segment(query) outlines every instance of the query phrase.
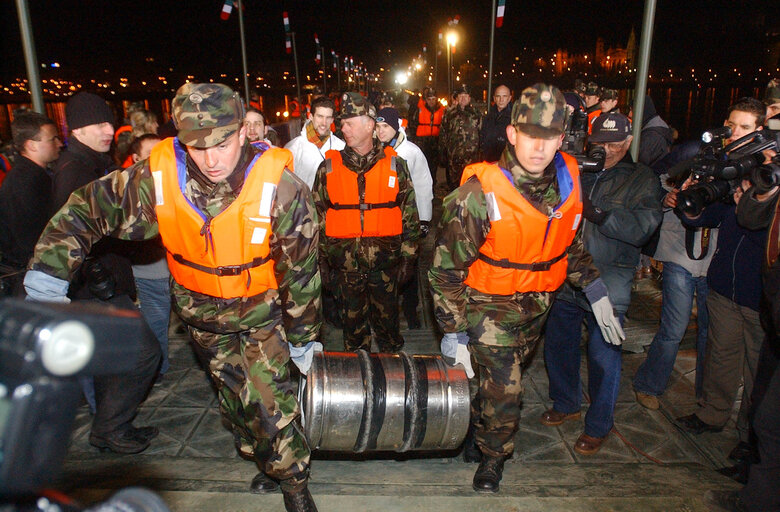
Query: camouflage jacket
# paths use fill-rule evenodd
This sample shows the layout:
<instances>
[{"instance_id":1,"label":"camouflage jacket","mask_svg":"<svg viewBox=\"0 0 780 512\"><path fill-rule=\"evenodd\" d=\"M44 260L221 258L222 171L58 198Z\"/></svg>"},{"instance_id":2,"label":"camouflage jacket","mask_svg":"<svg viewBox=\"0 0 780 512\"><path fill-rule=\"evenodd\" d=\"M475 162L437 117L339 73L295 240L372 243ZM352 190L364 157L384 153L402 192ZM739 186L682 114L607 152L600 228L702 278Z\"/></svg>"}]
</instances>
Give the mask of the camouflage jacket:
<instances>
[{"instance_id":1,"label":"camouflage jacket","mask_svg":"<svg viewBox=\"0 0 780 512\"><path fill-rule=\"evenodd\" d=\"M297 345L317 339L321 322L319 312L321 282L317 262L318 229L317 218L308 189L291 171L285 170L281 176L271 214L272 221L271 252L279 287L253 297L226 299L204 295L185 288L172 280L173 307L186 323L203 330L218 333L230 333L263 327L275 322L281 316L287 340ZM158 234L155 206L155 184L146 160L124 170L116 171L75 191L68 201L52 218L38 242L28 268L70 281L93 245L104 236L137 241L150 239ZM214 185L203 176L188 155L185 196L208 217L214 217L229 206L240 193L245 171L256 151L247 143L235 171L226 179Z\"/></svg>"},{"instance_id":2,"label":"camouflage jacket","mask_svg":"<svg viewBox=\"0 0 780 512\"><path fill-rule=\"evenodd\" d=\"M421 232L414 190L406 162L401 157L396 157L399 190L397 198L402 212L403 233L399 236L353 238L345 239L326 237L325 232L326 212L330 203L327 187L327 162L323 162L318 168L312 192L320 223L320 255L324 268L350 272L378 271L392 268L399 264L402 258L412 258L416 256ZM344 165L359 175L371 169L377 161L386 157L381 143L375 138L373 148L368 154L361 156L348 146L341 152ZM360 195L364 194L364 180L359 180Z\"/></svg>"},{"instance_id":3,"label":"camouflage jacket","mask_svg":"<svg viewBox=\"0 0 780 512\"><path fill-rule=\"evenodd\" d=\"M464 284L469 268L477 258L480 247L484 244L491 227L488 215L486 199L480 183L476 177L472 177L444 199L442 216L434 249L433 264L429 272L436 318L444 332L462 332L470 326L466 316L472 307L490 308L492 303L500 298L469 288ZM560 197L554 164L550 164L541 178L533 180L522 168L508 147L497 164L511 171L515 186L534 208L546 213L560 202ZM568 250L568 269L567 281L579 288L585 287L597 278L599 274L583 244L579 230ZM516 293L514 298L529 316L545 315L557 292Z\"/></svg>"},{"instance_id":4,"label":"camouflage jacket","mask_svg":"<svg viewBox=\"0 0 780 512\"><path fill-rule=\"evenodd\" d=\"M479 148L481 114L470 104L461 110L456 104L446 110L442 122L439 141L441 155L448 159L456 156L476 158Z\"/></svg>"}]
</instances>

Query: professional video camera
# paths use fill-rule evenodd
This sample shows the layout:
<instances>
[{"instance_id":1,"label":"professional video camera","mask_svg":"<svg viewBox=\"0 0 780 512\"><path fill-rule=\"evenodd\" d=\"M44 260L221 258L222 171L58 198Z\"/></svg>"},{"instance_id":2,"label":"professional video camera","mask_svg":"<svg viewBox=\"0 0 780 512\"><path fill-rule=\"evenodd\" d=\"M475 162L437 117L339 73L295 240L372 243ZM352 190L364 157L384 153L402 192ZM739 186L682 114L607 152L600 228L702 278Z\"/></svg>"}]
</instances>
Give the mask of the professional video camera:
<instances>
[{"instance_id":1,"label":"professional video camera","mask_svg":"<svg viewBox=\"0 0 780 512\"><path fill-rule=\"evenodd\" d=\"M119 309L109 305L83 302L77 305L45 304L6 299L0 302L0 511L77 510L72 504L58 502L49 494L43 493L44 488L59 478L75 414L81 398L81 388L76 377L117 374L131 370L137 358L142 336L150 335L137 311ZM151 512L167 512L168 508L157 495L144 489L130 488L122 491L98 507L100 511Z\"/></svg>"},{"instance_id":2,"label":"professional video camera","mask_svg":"<svg viewBox=\"0 0 780 512\"><path fill-rule=\"evenodd\" d=\"M729 199L746 176L753 180L756 169L761 168L765 158L762 152L768 149L776 150L780 144L780 132L772 130L757 130L734 141L723 147L723 140L731 136L731 131L728 127L703 133L702 139L705 144L697 155L686 164L691 173L691 177L699 182L678 194L676 210L691 216L698 216L705 207L717 201Z\"/></svg>"},{"instance_id":3,"label":"professional video camera","mask_svg":"<svg viewBox=\"0 0 780 512\"><path fill-rule=\"evenodd\" d=\"M574 109L568 117L564 134L564 138L560 150L573 155L580 154L584 154L584 148L588 133L588 118L586 113L580 109Z\"/></svg>"}]
</instances>

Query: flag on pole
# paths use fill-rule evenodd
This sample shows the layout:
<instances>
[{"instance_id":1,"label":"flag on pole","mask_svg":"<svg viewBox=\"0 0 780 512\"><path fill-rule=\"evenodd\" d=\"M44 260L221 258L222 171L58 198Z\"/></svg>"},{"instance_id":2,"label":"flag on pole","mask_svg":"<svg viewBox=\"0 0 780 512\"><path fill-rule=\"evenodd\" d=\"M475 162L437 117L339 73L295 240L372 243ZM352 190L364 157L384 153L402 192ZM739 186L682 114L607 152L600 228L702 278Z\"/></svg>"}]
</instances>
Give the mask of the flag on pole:
<instances>
[{"instance_id":1,"label":"flag on pole","mask_svg":"<svg viewBox=\"0 0 780 512\"><path fill-rule=\"evenodd\" d=\"M233 5L233 1L231 0L225 0L220 14L220 18L223 20L227 20L229 17L232 11Z\"/></svg>"},{"instance_id":2,"label":"flag on pole","mask_svg":"<svg viewBox=\"0 0 780 512\"><path fill-rule=\"evenodd\" d=\"M315 60L316 64L319 66L322 61L322 50L318 37L316 33L314 33L314 38L316 51Z\"/></svg>"},{"instance_id":3,"label":"flag on pole","mask_svg":"<svg viewBox=\"0 0 780 512\"><path fill-rule=\"evenodd\" d=\"M335 50L332 50L331 55L332 53L333 64L333 68L334 70L338 70L338 56L335 52Z\"/></svg>"},{"instance_id":4,"label":"flag on pole","mask_svg":"<svg viewBox=\"0 0 780 512\"><path fill-rule=\"evenodd\" d=\"M506 0L498 0L498 3L496 17L496 27L498 28L502 27L505 11L505 6Z\"/></svg>"},{"instance_id":5,"label":"flag on pole","mask_svg":"<svg viewBox=\"0 0 780 512\"><path fill-rule=\"evenodd\" d=\"M320 44L318 37L316 33L314 33L314 37L315 43L318 47Z\"/></svg>"},{"instance_id":6,"label":"flag on pole","mask_svg":"<svg viewBox=\"0 0 780 512\"><path fill-rule=\"evenodd\" d=\"M287 11L283 11L283 21L285 32L285 45L286 53L289 54L292 52L292 42L290 34L290 26L289 19Z\"/></svg>"}]
</instances>

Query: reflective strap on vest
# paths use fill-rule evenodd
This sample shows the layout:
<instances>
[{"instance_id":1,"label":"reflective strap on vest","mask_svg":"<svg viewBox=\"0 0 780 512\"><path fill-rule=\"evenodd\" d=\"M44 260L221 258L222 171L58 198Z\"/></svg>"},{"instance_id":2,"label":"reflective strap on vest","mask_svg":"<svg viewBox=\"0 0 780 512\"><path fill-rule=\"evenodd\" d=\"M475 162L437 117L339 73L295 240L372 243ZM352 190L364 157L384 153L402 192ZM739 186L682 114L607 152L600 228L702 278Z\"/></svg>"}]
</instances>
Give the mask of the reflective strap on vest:
<instances>
[{"instance_id":1,"label":"reflective strap on vest","mask_svg":"<svg viewBox=\"0 0 780 512\"><path fill-rule=\"evenodd\" d=\"M252 268L260 266L271 260L270 254L264 257L255 258L251 261L240 265L236 265L213 267L209 267L187 260L180 254L171 253L174 260L178 263L206 273L218 276L238 276L243 272Z\"/></svg>"},{"instance_id":2,"label":"reflective strap on vest","mask_svg":"<svg viewBox=\"0 0 780 512\"><path fill-rule=\"evenodd\" d=\"M491 265L503 268L533 271L549 271L552 265L560 260L567 255L567 251L564 252L549 260L541 262L529 263L518 263L512 262L506 259L496 260L487 256L480 252L478 256L479 259Z\"/></svg>"}]
</instances>

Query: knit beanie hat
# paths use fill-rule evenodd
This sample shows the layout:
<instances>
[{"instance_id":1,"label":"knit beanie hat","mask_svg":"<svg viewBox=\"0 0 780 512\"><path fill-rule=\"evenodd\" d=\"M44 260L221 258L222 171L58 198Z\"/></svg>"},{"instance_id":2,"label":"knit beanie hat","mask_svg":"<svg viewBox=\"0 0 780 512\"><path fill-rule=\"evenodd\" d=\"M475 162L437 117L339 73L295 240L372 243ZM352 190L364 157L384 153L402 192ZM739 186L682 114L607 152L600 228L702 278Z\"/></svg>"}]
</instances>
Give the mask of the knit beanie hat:
<instances>
[{"instance_id":1,"label":"knit beanie hat","mask_svg":"<svg viewBox=\"0 0 780 512\"><path fill-rule=\"evenodd\" d=\"M378 110L376 121L388 124L397 132L400 126L399 121L399 112L395 108L389 107Z\"/></svg>"},{"instance_id":2,"label":"knit beanie hat","mask_svg":"<svg viewBox=\"0 0 780 512\"><path fill-rule=\"evenodd\" d=\"M100 124L105 122L114 123L115 119L113 113L105 100L94 94L86 92L80 92L69 99L65 107L66 121L69 130L73 130L94 124Z\"/></svg>"}]
</instances>

